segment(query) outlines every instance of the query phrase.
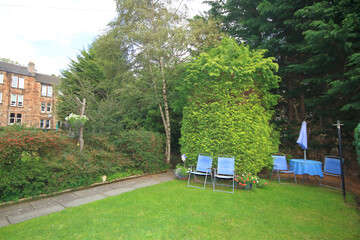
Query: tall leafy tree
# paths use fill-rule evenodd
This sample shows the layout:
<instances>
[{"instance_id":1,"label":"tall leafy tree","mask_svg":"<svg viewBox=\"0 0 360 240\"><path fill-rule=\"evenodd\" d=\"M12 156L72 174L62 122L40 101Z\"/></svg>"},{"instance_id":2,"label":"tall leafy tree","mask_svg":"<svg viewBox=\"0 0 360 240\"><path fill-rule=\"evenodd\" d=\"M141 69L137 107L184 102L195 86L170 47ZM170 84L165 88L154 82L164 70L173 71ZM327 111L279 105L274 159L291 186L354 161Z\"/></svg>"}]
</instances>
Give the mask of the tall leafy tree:
<instances>
[{"instance_id":1,"label":"tall leafy tree","mask_svg":"<svg viewBox=\"0 0 360 240\"><path fill-rule=\"evenodd\" d=\"M129 59L132 63L133 71L138 80L144 84L144 89L152 88L149 101L155 103L160 114L166 138L166 162L169 163L171 156L171 113L169 103L169 85L172 80L176 78L176 68L178 64L182 62L189 56L188 41L187 37L188 31L184 15L181 14L178 8L174 8L170 1L150 0L116 0L118 14L117 18L111 23L109 33L116 39L120 39L124 44L122 47L126 48L130 54Z\"/></svg>"},{"instance_id":2,"label":"tall leafy tree","mask_svg":"<svg viewBox=\"0 0 360 240\"><path fill-rule=\"evenodd\" d=\"M307 88L301 87L301 83L304 77L302 73L296 73L288 66L293 64L302 63L307 57L305 53L299 54L298 49L304 38L301 29L295 28L299 21L293 17L295 12L313 2L300 0L291 1L281 0L225 0L211 0L206 2L211 5L210 15L220 20L223 24L223 31L227 32L231 36L255 49L267 49L268 51L266 55L274 57L279 65L279 73L283 81L278 93L286 97L280 103L279 108L284 109L277 114L280 116L286 114L286 120L290 122L296 120L300 121L306 117L305 99L304 95Z\"/></svg>"},{"instance_id":3,"label":"tall leafy tree","mask_svg":"<svg viewBox=\"0 0 360 240\"><path fill-rule=\"evenodd\" d=\"M270 90L278 87L279 77L274 74L278 68L271 58L264 58L264 51L252 51L244 45L239 46L233 39L225 38L219 46L201 54L189 64L187 75L184 83L189 95L184 112L181 130L182 134L181 141L182 150L189 158L190 162L194 163L197 154L201 152L209 152L215 155L224 154L236 154L236 168L238 172L249 171L256 173L272 163L271 153L276 152L278 148L278 135L270 123L273 107L277 102L278 96L271 93Z\"/></svg>"},{"instance_id":4,"label":"tall leafy tree","mask_svg":"<svg viewBox=\"0 0 360 240\"><path fill-rule=\"evenodd\" d=\"M87 129L86 133L109 132L123 129L123 117L121 109L119 106L120 99L117 91L120 85L120 80L115 78L108 78L105 70L106 62L102 60L97 52L94 48L90 47L90 49L81 51L75 60L71 60L68 69L62 71L61 76L60 92L59 101L57 109L57 113L61 120L71 113L80 114L80 106L76 100L76 96L80 99L86 98L86 106L85 113L90 119L89 124L86 125ZM123 65L124 71L127 65Z\"/></svg>"},{"instance_id":5,"label":"tall leafy tree","mask_svg":"<svg viewBox=\"0 0 360 240\"><path fill-rule=\"evenodd\" d=\"M349 154L348 158L352 158L354 150L350 148L351 135L356 123L354 120L359 118L359 38L359 1L347 0L331 1L297 0L293 1L279 0L210 0L206 2L211 5L210 14L223 23L223 30L238 40L247 44L252 48L259 49L268 49L268 56L273 56L279 64L279 74L283 80L278 92L282 97L278 106L275 120L282 126L283 146L288 142L293 142L298 132L298 127L301 121L306 119L315 124L309 124L311 137L314 142L311 146L321 146L323 152L316 150L320 154L338 154L333 152L332 135L329 135L332 130L331 124L338 119L345 121L344 131L345 141ZM326 139L331 141L323 141L324 134L328 134ZM294 148L292 144L287 147Z\"/></svg>"},{"instance_id":6,"label":"tall leafy tree","mask_svg":"<svg viewBox=\"0 0 360 240\"><path fill-rule=\"evenodd\" d=\"M339 1L321 1L299 10L294 14L296 18L303 20L296 26L303 31L305 38L299 50L309 56L303 63L291 66L296 72L306 72L306 77L302 83L308 87L309 94L307 100L307 105L316 111L322 118L325 123L330 124L339 119L346 121L347 128L351 131L356 127L357 120L360 116L360 80L359 76L360 34L360 1L343 0Z\"/></svg>"}]
</instances>

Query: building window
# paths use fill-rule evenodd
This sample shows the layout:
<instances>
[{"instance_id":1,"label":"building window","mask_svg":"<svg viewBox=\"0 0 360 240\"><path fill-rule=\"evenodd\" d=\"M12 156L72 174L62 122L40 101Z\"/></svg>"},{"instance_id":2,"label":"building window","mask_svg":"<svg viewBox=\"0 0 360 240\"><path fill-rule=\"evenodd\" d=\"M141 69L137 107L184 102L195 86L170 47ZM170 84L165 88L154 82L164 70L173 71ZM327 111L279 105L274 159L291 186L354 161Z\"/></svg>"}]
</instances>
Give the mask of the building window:
<instances>
[{"instance_id":1,"label":"building window","mask_svg":"<svg viewBox=\"0 0 360 240\"><path fill-rule=\"evenodd\" d=\"M0 84L3 84L4 76L4 74L0 73Z\"/></svg>"},{"instance_id":2,"label":"building window","mask_svg":"<svg viewBox=\"0 0 360 240\"><path fill-rule=\"evenodd\" d=\"M47 110L46 108L47 113L50 113L51 111L51 103L47 103Z\"/></svg>"},{"instance_id":3,"label":"building window","mask_svg":"<svg viewBox=\"0 0 360 240\"><path fill-rule=\"evenodd\" d=\"M10 106L14 106L23 107L23 95L11 94L11 99Z\"/></svg>"},{"instance_id":4,"label":"building window","mask_svg":"<svg viewBox=\"0 0 360 240\"><path fill-rule=\"evenodd\" d=\"M50 120L46 120L46 124L45 128L48 128L46 129L50 128Z\"/></svg>"},{"instance_id":5,"label":"building window","mask_svg":"<svg viewBox=\"0 0 360 240\"><path fill-rule=\"evenodd\" d=\"M51 111L51 103L49 103L41 102L41 112L44 113L45 113L45 111L48 113L52 112Z\"/></svg>"},{"instance_id":6,"label":"building window","mask_svg":"<svg viewBox=\"0 0 360 240\"><path fill-rule=\"evenodd\" d=\"M18 102L17 106L19 107L23 107L23 95L18 95Z\"/></svg>"},{"instance_id":7,"label":"building window","mask_svg":"<svg viewBox=\"0 0 360 240\"><path fill-rule=\"evenodd\" d=\"M44 113L45 112L46 104L45 102L41 102L41 112Z\"/></svg>"},{"instance_id":8,"label":"building window","mask_svg":"<svg viewBox=\"0 0 360 240\"><path fill-rule=\"evenodd\" d=\"M2 92L0 92L0 103L2 103Z\"/></svg>"},{"instance_id":9,"label":"building window","mask_svg":"<svg viewBox=\"0 0 360 240\"><path fill-rule=\"evenodd\" d=\"M41 92L41 96L43 96L52 97L52 86L42 85Z\"/></svg>"},{"instance_id":10,"label":"building window","mask_svg":"<svg viewBox=\"0 0 360 240\"><path fill-rule=\"evenodd\" d=\"M10 106L16 106L17 99L17 95L15 94L11 94L11 101Z\"/></svg>"},{"instance_id":11,"label":"building window","mask_svg":"<svg viewBox=\"0 0 360 240\"><path fill-rule=\"evenodd\" d=\"M17 76L13 76L12 79L12 87L15 88L19 88L24 89L24 78L22 78Z\"/></svg>"},{"instance_id":12,"label":"building window","mask_svg":"<svg viewBox=\"0 0 360 240\"><path fill-rule=\"evenodd\" d=\"M50 120L48 120L40 119L40 128L44 128L49 129L50 127Z\"/></svg>"},{"instance_id":13,"label":"building window","mask_svg":"<svg viewBox=\"0 0 360 240\"><path fill-rule=\"evenodd\" d=\"M9 122L10 125L17 123L15 124L21 124L22 118L22 114L20 113L10 113Z\"/></svg>"}]
</instances>

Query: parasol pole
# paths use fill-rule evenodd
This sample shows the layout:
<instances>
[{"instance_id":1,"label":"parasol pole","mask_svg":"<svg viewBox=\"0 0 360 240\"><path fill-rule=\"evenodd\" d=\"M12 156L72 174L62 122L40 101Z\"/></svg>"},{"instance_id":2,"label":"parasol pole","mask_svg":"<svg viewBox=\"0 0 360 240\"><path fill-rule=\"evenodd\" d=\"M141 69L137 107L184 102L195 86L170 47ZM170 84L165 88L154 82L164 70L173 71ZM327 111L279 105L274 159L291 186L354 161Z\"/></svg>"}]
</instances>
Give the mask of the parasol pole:
<instances>
[{"instance_id":1,"label":"parasol pole","mask_svg":"<svg viewBox=\"0 0 360 240\"><path fill-rule=\"evenodd\" d=\"M337 126L338 130L338 134L339 150L340 158L341 176L342 185L343 197L345 203L346 201L345 183L345 182L343 166L343 157L342 153L341 138L341 126L345 124L340 124L340 120L338 120L336 125L335 123L334 126Z\"/></svg>"}]
</instances>

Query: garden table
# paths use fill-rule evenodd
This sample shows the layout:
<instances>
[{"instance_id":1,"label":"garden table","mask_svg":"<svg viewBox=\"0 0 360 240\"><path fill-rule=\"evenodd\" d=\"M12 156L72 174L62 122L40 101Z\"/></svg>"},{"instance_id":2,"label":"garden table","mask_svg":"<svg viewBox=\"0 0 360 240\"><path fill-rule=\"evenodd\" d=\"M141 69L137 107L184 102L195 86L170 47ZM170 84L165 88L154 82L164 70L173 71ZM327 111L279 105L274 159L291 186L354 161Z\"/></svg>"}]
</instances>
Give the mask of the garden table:
<instances>
[{"instance_id":1,"label":"garden table","mask_svg":"<svg viewBox=\"0 0 360 240\"><path fill-rule=\"evenodd\" d=\"M289 164L290 166L294 166L294 171L296 175L309 175L314 176L315 180L320 184L316 177L316 176L323 177L322 166L322 162L313 160L295 159L290 159L290 163ZM303 177L303 181L304 183L304 179Z\"/></svg>"}]
</instances>

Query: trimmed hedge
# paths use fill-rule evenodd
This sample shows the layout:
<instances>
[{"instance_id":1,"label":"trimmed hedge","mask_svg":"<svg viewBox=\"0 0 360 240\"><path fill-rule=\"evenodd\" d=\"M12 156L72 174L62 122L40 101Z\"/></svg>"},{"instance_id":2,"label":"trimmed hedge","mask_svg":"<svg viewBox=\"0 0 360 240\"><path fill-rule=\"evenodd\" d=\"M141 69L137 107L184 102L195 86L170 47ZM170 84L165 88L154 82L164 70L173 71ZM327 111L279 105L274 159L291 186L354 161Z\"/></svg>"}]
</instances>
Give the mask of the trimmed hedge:
<instances>
[{"instance_id":1,"label":"trimmed hedge","mask_svg":"<svg viewBox=\"0 0 360 240\"><path fill-rule=\"evenodd\" d=\"M71 188L89 185L101 181L101 176L106 175L108 180L149 172L149 173L167 169L167 165L164 162L164 144L163 137L154 133L142 131L133 131L121 133L112 140L105 136L93 136L87 140L84 151L80 152L75 141L68 139L64 134L46 133L40 130L10 127L0 129L0 202L15 200L24 197L37 196L41 194L49 194Z\"/></svg>"}]
</instances>

